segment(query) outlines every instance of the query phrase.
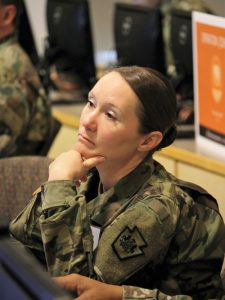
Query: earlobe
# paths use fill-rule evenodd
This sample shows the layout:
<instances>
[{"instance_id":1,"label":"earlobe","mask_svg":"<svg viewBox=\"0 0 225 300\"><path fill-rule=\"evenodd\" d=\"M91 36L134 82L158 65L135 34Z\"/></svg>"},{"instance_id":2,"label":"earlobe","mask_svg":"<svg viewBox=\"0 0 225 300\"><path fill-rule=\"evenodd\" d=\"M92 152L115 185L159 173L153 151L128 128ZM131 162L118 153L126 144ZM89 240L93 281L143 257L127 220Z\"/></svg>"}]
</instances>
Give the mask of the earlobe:
<instances>
[{"instance_id":1,"label":"earlobe","mask_svg":"<svg viewBox=\"0 0 225 300\"><path fill-rule=\"evenodd\" d=\"M144 137L138 148L138 150L143 152L147 152L157 147L162 140L163 138L163 134L159 131L153 131Z\"/></svg>"}]
</instances>

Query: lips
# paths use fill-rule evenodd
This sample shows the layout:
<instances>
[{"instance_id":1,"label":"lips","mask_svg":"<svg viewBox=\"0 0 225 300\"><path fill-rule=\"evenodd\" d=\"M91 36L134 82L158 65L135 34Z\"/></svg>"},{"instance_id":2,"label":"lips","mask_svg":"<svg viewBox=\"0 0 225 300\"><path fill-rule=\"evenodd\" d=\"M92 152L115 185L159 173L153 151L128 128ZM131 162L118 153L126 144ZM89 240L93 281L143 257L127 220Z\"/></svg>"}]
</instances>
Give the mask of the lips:
<instances>
[{"instance_id":1,"label":"lips","mask_svg":"<svg viewBox=\"0 0 225 300\"><path fill-rule=\"evenodd\" d=\"M78 134L78 138L80 141L85 143L86 145L86 143L90 144L95 145L94 142L93 142L88 138L84 135L82 134Z\"/></svg>"}]
</instances>

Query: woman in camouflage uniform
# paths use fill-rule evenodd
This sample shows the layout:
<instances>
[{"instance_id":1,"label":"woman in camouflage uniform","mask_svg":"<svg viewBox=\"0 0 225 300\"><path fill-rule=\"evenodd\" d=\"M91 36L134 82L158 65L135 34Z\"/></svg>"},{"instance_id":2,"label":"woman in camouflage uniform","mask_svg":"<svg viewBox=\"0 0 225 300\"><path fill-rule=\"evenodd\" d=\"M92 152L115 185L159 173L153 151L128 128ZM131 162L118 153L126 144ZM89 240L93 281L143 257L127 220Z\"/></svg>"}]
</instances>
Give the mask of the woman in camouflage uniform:
<instances>
[{"instance_id":1,"label":"woman in camouflage uniform","mask_svg":"<svg viewBox=\"0 0 225 300\"><path fill-rule=\"evenodd\" d=\"M171 144L176 136L176 101L174 92L169 83L161 74L150 69L133 66L114 69L100 79L89 94L88 101L81 115L77 142L74 149L62 154L50 165L48 181L34 194L30 203L11 224L11 233L32 251L46 266L52 277L76 273L99 280L95 281L74 275L59 279L66 287L71 288L71 278L78 279L85 284L74 288L82 296L77 299L89 299L88 288L89 284L96 286L98 293L91 293L93 299L171 299L170 295L177 299L219 299L223 294L220 277L220 273L224 253L221 242L224 235L224 224L215 199L199 186L179 180L169 173L152 158L154 152Z\"/></svg>"}]
</instances>

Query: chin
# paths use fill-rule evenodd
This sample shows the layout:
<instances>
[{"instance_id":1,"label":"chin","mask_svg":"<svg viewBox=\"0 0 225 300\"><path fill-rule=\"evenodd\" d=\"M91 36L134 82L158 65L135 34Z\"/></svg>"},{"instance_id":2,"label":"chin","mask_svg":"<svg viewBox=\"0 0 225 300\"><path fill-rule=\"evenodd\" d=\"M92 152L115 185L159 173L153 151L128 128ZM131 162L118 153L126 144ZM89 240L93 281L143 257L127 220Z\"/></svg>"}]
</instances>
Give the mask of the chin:
<instances>
[{"instance_id":1,"label":"chin","mask_svg":"<svg viewBox=\"0 0 225 300\"><path fill-rule=\"evenodd\" d=\"M91 150L87 149L87 147L83 144L79 142L77 142L75 146L75 150L79 152L79 153L88 152Z\"/></svg>"},{"instance_id":2,"label":"chin","mask_svg":"<svg viewBox=\"0 0 225 300\"><path fill-rule=\"evenodd\" d=\"M96 155L97 155L95 151L91 150L86 147L85 146L85 145L78 143L77 143L75 147L75 150L79 152L82 156L82 157L86 158L90 158Z\"/></svg>"}]
</instances>

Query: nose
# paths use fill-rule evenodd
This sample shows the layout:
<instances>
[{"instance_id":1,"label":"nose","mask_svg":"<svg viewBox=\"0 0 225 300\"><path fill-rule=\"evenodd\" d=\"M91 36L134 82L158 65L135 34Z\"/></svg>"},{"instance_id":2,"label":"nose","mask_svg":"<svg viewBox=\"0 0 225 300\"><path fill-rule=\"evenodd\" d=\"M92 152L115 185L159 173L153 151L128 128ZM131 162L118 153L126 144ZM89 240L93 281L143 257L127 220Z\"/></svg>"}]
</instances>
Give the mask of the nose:
<instances>
[{"instance_id":1,"label":"nose","mask_svg":"<svg viewBox=\"0 0 225 300\"><path fill-rule=\"evenodd\" d=\"M96 131L97 127L97 116L95 111L90 112L86 113L81 116L81 123L85 128L85 129L93 132Z\"/></svg>"}]
</instances>

